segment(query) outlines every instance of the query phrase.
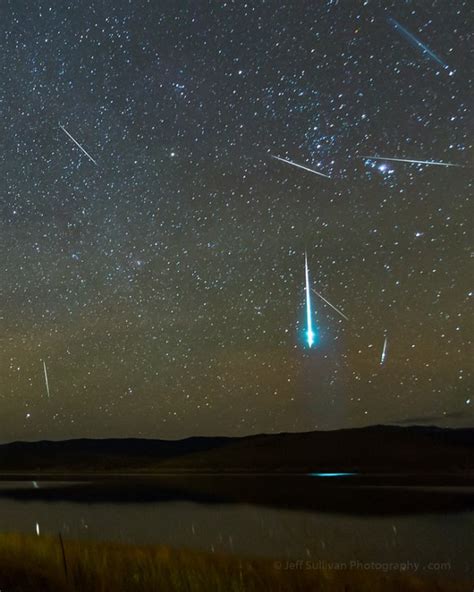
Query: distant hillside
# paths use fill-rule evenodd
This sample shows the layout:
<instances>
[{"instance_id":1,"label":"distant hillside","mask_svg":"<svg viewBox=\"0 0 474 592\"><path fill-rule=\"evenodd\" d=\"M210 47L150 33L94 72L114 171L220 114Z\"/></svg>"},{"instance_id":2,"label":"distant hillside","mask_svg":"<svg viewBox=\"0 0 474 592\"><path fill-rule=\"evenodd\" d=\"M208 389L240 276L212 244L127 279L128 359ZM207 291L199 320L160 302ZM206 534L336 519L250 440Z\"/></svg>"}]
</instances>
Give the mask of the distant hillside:
<instances>
[{"instance_id":1,"label":"distant hillside","mask_svg":"<svg viewBox=\"0 0 474 592\"><path fill-rule=\"evenodd\" d=\"M239 438L224 438L200 437L174 441L134 439L76 440L53 442L17 442L0 446L0 473L75 472L143 472L148 473L175 472L256 472L303 473L319 471L354 471L378 473L436 472L461 473L474 471L474 429L447 429L432 427L373 426L365 428L301 433L264 434Z\"/></svg>"}]
</instances>

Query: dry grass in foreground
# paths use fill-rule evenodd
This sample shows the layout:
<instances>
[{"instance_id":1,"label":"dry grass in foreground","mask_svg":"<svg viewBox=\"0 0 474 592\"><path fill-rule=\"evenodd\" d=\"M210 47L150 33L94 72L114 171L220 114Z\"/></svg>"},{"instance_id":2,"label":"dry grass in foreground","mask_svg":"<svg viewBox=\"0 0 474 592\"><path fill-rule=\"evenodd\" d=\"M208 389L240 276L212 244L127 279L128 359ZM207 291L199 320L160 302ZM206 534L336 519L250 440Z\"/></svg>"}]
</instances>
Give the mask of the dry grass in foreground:
<instances>
[{"instance_id":1,"label":"dry grass in foreground","mask_svg":"<svg viewBox=\"0 0 474 592\"><path fill-rule=\"evenodd\" d=\"M290 571L277 568L273 561L261 559L240 559L232 556L212 555L200 552L174 550L163 546L135 546L116 543L98 543L66 540L62 549L60 537L43 536L39 537L16 534L1 534L0 539L0 591L5 592L171 592L300 592L304 591L331 592L457 592L472 591L472 586L431 580L425 582L414 576L348 571L300 570Z\"/></svg>"}]
</instances>

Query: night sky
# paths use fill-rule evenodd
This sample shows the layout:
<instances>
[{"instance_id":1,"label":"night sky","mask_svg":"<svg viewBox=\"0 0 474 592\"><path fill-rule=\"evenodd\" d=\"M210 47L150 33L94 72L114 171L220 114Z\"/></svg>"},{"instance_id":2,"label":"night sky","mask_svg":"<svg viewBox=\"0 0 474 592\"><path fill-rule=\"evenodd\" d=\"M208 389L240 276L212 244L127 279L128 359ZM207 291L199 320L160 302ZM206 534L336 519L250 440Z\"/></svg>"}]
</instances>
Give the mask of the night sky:
<instances>
[{"instance_id":1,"label":"night sky","mask_svg":"<svg viewBox=\"0 0 474 592\"><path fill-rule=\"evenodd\" d=\"M35 2L4 0L0 8L1 69L0 236L0 440L84 437L135 436L170 438L189 436L339 428L378 423L419 423L458 426L474 424L472 357L472 153L470 2L435 1L213 2L169 1ZM312 287L344 313L348 321L312 293L312 318L318 342L310 349L305 342L305 250ZM463 165L451 167L368 159L363 156L418 159ZM280 162L271 155L306 166L329 178ZM384 362L380 363L385 336L388 342ZM50 394L48 398L43 361L46 365Z\"/></svg>"}]
</instances>

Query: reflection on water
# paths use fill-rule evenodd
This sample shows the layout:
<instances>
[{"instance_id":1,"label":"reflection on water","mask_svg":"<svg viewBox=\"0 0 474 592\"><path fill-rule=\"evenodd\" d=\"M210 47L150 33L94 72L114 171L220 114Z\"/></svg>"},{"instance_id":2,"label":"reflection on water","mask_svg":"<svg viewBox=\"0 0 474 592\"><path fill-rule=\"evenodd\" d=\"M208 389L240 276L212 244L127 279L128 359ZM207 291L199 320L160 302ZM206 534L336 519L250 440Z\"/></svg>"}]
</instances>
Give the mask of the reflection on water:
<instances>
[{"instance_id":1,"label":"reflection on water","mask_svg":"<svg viewBox=\"0 0 474 592\"><path fill-rule=\"evenodd\" d=\"M353 476L357 474L358 473L348 472L344 472L330 473L324 472L322 473L310 473L310 476L317 477L338 477Z\"/></svg>"},{"instance_id":2,"label":"reflection on water","mask_svg":"<svg viewBox=\"0 0 474 592\"><path fill-rule=\"evenodd\" d=\"M48 489L55 488L73 488L79 485L87 483L86 481L56 481L52 480L44 482L33 480L32 481L25 480L21 481L0 481L0 493L8 491L24 490L28 491L32 489L36 490L48 488Z\"/></svg>"},{"instance_id":3,"label":"reflection on water","mask_svg":"<svg viewBox=\"0 0 474 592\"><path fill-rule=\"evenodd\" d=\"M474 522L474 511L439 514L413 514L401 516L362 516L312 511L300 511L236 503L226 504L211 504L179 501L127 503L113 502L88 504L84 502L23 500L5 498L0 500L0 529L4 532L20 531L28 533L55 534L61 532L65 537L120 541L130 543L154 543L217 552L234 553L240 555L336 562L415 562L425 565L433 562L450 564L449 577L471 577L474 570L470 551ZM44 487L41 483L34 485L31 481L21 484L25 488ZM11 488L19 485L3 483L0 489Z\"/></svg>"}]
</instances>

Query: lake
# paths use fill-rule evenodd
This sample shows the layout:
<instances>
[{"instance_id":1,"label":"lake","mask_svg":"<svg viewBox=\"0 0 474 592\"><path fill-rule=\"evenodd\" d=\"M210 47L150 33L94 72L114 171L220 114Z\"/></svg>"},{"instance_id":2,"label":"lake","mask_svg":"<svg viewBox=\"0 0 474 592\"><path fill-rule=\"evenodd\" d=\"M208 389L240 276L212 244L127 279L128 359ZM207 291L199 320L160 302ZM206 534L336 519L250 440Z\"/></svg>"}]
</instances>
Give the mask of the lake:
<instances>
[{"instance_id":1,"label":"lake","mask_svg":"<svg viewBox=\"0 0 474 592\"><path fill-rule=\"evenodd\" d=\"M276 486L273 480L260 477L257 487L252 479L227 479L222 489L225 493L231 487L242 493L243 501L232 499L226 502L217 478L208 478L206 487L190 487L190 493L184 497L181 476L179 486L171 479L148 483L131 480L110 484L43 481L0 482L0 528L2 532L53 534L61 533L66 538L162 544L174 547L296 561L312 561L315 569L321 564L360 562L418 564L417 571L452 578L474 579L473 553L474 513L472 506L472 487L462 490L464 503L458 503L458 489L394 487L390 486L373 488L332 485L322 488L309 478L285 479ZM285 502L285 497L274 498L279 486L284 491L292 490L290 499L307 499L309 491L316 500L314 507ZM449 499L443 506L430 507L436 497ZM266 483L269 490L268 506L260 494ZM394 499L408 500L407 504L394 505ZM359 507L357 500L366 498L368 503ZM339 500L339 505L330 506L328 500ZM382 513L384 499L389 506ZM250 496L249 491L261 492ZM355 499L355 506L347 502Z\"/></svg>"}]
</instances>

